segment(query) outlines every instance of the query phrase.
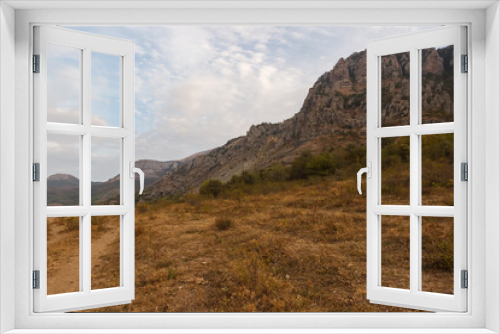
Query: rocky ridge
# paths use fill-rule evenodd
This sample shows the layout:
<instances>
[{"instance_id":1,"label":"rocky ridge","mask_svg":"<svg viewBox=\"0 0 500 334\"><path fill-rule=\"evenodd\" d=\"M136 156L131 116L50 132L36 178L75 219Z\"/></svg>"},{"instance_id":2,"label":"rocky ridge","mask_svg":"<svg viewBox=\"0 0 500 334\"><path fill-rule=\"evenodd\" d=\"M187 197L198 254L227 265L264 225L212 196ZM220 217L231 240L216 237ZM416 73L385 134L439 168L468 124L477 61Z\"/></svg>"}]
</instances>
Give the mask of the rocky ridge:
<instances>
[{"instance_id":1,"label":"rocky ridge","mask_svg":"<svg viewBox=\"0 0 500 334\"><path fill-rule=\"evenodd\" d=\"M352 141L363 143L366 135L366 51L360 51L339 60L333 69L321 75L310 89L299 112L292 117L280 123L264 123L251 126L245 136L229 140L226 144L176 167L166 173L161 180L150 187L147 191L147 196L155 198L195 191L206 179L217 179L225 181L245 170L261 169L276 163L288 164L305 149L317 152L336 144L336 139L350 134ZM388 125L402 125L409 120L409 73L410 67L408 54L385 56L382 62L383 83L383 106L382 117ZM423 75L425 79L422 99L426 107L447 113L452 113L452 91L445 91L440 80L436 80L453 69L453 60L448 48L430 49L423 51ZM438 87L440 94L434 93Z\"/></svg>"}]
</instances>

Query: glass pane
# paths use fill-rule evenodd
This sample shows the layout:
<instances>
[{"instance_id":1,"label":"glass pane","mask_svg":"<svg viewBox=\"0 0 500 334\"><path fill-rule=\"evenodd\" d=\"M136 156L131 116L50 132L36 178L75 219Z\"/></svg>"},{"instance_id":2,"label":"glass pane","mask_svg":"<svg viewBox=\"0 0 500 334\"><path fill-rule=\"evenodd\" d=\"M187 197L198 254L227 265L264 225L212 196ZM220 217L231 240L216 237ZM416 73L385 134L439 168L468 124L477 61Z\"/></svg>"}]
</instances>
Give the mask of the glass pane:
<instances>
[{"instance_id":1,"label":"glass pane","mask_svg":"<svg viewBox=\"0 0 500 334\"><path fill-rule=\"evenodd\" d=\"M381 138L381 147L382 151L381 156L382 167L381 176L381 182L382 204L387 205L410 205L409 187L410 183L410 166L409 162L410 158L410 148L409 137Z\"/></svg>"},{"instance_id":2,"label":"glass pane","mask_svg":"<svg viewBox=\"0 0 500 334\"><path fill-rule=\"evenodd\" d=\"M50 122L80 124L80 105L81 79L80 60L81 50L72 48L47 44L47 121Z\"/></svg>"},{"instance_id":3,"label":"glass pane","mask_svg":"<svg viewBox=\"0 0 500 334\"><path fill-rule=\"evenodd\" d=\"M402 126L410 124L410 110L409 106L410 90L410 55L409 52L394 54L381 57L381 115L382 127L395 126Z\"/></svg>"},{"instance_id":4,"label":"glass pane","mask_svg":"<svg viewBox=\"0 0 500 334\"><path fill-rule=\"evenodd\" d=\"M120 216L95 216L91 218L91 262L92 268L91 277L91 286L93 290L120 286Z\"/></svg>"},{"instance_id":5,"label":"glass pane","mask_svg":"<svg viewBox=\"0 0 500 334\"><path fill-rule=\"evenodd\" d=\"M436 135L422 135L422 205L433 205L454 206L454 134L440 134Z\"/></svg>"},{"instance_id":6,"label":"glass pane","mask_svg":"<svg viewBox=\"0 0 500 334\"><path fill-rule=\"evenodd\" d=\"M121 57L102 53L92 52L91 60L91 96L92 100L91 111L91 124L98 126L120 127L120 112L121 108L120 101L120 83L121 77L120 73L121 61Z\"/></svg>"},{"instance_id":7,"label":"glass pane","mask_svg":"<svg viewBox=\"0 0 500 334\"><path fill-rule=\"evenodd\" d=\"M120 205L120 188L121 154L121 143L122 139L118 138L114 138L92 137L91 150L92 150L91 177L92 182L91 189L91 205Z\"/></svg>"},{"instance_id":8,"label":"glass pane","mask_svg":"<svg viewBox=\"0 0 500 334\"><path fill-rule=\"evenodd\" d=\"M382 256L381 281L381 286L406 289L410 289L410 218L407 216L381 216L381 252Z\"/></svg>"},{"instance_id":9,"label":"glass pane","mask_svg":"<svg viewBox=\"0 0 500 334\"><path fill-rule=\"evenodd\" d=\"M443 217L422 217L422 291L453 294L454 276L454 222L453 218Z\"/></svg>"},{"instance_id":10,"label":"glass pane","mask_svg":"<svg viewBox=\"0 0 500 334\"><path fill-rule=\"evenodd\" d=\"M47 134L47 206L63 206L80 205L80 188L79 184L80 168L80 136L55 134Z\"/></svg>"},{"instance_id":11,"label":"glass pane","mask_svg":"<svg viewBox=\"0 0 500 334\"><path fill-rule=\"evenodd\" d=\"M453 122L454 118L453 104L454 94L454 52L453 45L441 47L425 49L421 50L422 58L422 77L421 100L422 124L446 122Z\"/></svg>"},{"instance_id":12,"label":"glass pane","mask_svg":"<svg viewBox=\"0 0 500 334\"><path fill-rule=\"evenodd\" d=\"M47 218L47 295L64 293L75 292L80 291L79 280L80 273L79 254L80 247L79 243L80 221L79 217L59 217L57 218Z\"/></svg>"}]
</instances>

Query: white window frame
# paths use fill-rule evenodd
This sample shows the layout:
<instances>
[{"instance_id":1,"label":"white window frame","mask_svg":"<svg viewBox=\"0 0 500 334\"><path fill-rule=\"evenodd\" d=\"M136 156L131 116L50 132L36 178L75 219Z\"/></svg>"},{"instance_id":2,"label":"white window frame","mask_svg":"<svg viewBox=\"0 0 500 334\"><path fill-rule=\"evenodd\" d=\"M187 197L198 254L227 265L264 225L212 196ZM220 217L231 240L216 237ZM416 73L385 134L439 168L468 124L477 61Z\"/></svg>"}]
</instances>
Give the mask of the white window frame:
<instances>
[{"instance_id":1,"label":"white window frame","mask_svg":"<svg viewBox=\"0 0 500 334\"><path fill-rule=\"evenodd\" d=\"M33 75L34 91L34 161L39 163L39 181L33 185L34 198L34 269L39 271L39 289L34 290L34 312L70 311L130 303L134 298L135 280L134 232L135 226L135 202L134 181L131 177L135 156L134 83L135 56L133 43L129 41L57 27L43 26L34 26L34 53L39 55L39 73ZM47 44L71 47L80 52L80 71L81 77L80 100L80 114L81 122L77 124L51 123L47 118ZM79 217L79 292L47 295L47 217ZM47 138L48 134L62 134L80 137L79 159L80 203L75 206L47 206ZM120 284L116 287L93 290L91 285L91 219L96 216L119 216L120 252ZM92 126L91 121L91 86L92 56L94 52L116 56L119 61L120 70L119 79L120 94L119 127ZM92 138L104 138L112 138L120 140L119 153L119 167L120 183L119 187L120 203L116 205L91 205L91 172Z\"/></svg>"},{"instance_id":2,"label":"white window frame","mask_svg":"<svg viewBox=\"0 0 500 334\"><path fill-rule=\"evenodd\" d=\"M128 333L138 332L142 329L163 329L167 332L183 328L198 332L206 331L215 332L278 332L342 332L348 328L350 333L391 332L416 332L411 328L419 328L421 333L483 333L500 332L500 228L500 174L498 168L500 161L499 109L500 105L500 14L497 1L423 2L411 1L399 2L371 1L368 9L363 1L336 1L244 2L232 4L215 1L181 3L173 1L161 4L144 1L142 5L136 2L122 2L124 6L144 7L144 10L130 9L98 10L97 7L120 6L112 2L79 1L74 4L47 1L27 2L8 1L0 4L0 25L9 29L1 29L0 36L1 101L0 109L0 182L4 182L0 191L1 227L0 246L0 308L1 332L16 328L15 333L35 333L39 329L64 329L59 332L69 333L81 329L88 329L87 333L98 333L113 329L127 329ZM469 307L467 313L406 314L340 313L279 314L34 314L31 284L32 224L33 220L30 173L32 152L32 77L29 72L32 41L32 26L36 24L87 25L110 24L117 25L140 24L242 24L303 25L326 24L338 25L417 24L431 25L444 24L463 24L469 26L469 88L468 151L470 155L470 180L468 194L469 241L468 245L470 281L468 292ZM15 186L15 212L10 211L8 198ZM11 147L14 134L6 129L9 125L15 128L15 149ZM15 100L6 94L14 89L9 86L15 80ZM14 11L9 6L36 9ZM88 9L56 9L65 6ZM14 167L16 182L10 181ZM9 158L15 161L15 165L7 162ZM5 190L5 183L13 188ZM15 222L14 227L9 220L13 218ZM15 118L11 113L15 106ZM15 74L11 69L15 64Z\"/></svg>"},{"instance_id":3,"label":"white window frame","mask_svg":"<svg viewBox=\"0 0 500 334\"><path fill-rule=\"evenodd\" d=\"M463 312L467 309L467 290L461 287L460 275L462 270L467 270L467 223L467 182L461 182L460 163L467 163L467 135L466 126L467 104L467 73L461 73L461 56L467 54L466 28L462 26L449 26L371 41L367 46L367 163L370 169L367 186L367 298L374 303L413 308L425 310L443 310ZM453 44L454 74L454 122L423 124L421 110L422 78L422 49ZM422 219L426 217L452 217L454 229L453 240L454 248L453 294L433 293L422 291L421 235L422 231ZM454 206L434 206L422 205L422 146L421 135L454 134ZM382 123L381 85L381 57L394 54L409 52L410 67L409 84L410 117L408 125L384 127ZM398 289L382 285L382 229L383 219L392 215L404 216L409 224L409 289ZM382 139L391 137L408 137L410 146L409 163L410 174L409 187L409 205L387 205L382 202L382 143Z\"/></svg>"}]
</instances>

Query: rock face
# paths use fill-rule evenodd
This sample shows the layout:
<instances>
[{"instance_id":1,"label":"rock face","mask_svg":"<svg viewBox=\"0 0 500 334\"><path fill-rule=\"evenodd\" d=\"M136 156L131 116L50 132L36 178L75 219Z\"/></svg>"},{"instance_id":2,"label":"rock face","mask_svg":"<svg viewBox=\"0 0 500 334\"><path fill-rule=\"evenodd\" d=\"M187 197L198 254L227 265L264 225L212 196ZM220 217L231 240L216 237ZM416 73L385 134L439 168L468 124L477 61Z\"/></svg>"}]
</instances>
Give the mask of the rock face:
<instances>
[{"instance_id":1,"label":"rock face","mask_svg":"<svg viewBox=\"0 0 500 334\"><path fill-rule=\"evenodd\" d=\"M442 76L444 72L444 68L443 59L439 54L438 50L434 49L433 49L428 52L428 53L423 65L422 72L423 75L432 74L439 76Z\"/></svg>"},{"instance_id":2,"label":"rock face","mask_svg":"<svg viewBox=\"0 0 500 334\"><path fill-rule=\"evenodd\" d=\"M401 53L399 54L383 56L381 59L382 88L381 97L382 119L382 126L386 126L409 125L409 107L410 85L410 64L409 53Z\"/></svg>"},{"instance_id":3,"label":"rock face","mask_svg":"<svg viewBox=\"0 0 500 334\"><path fill-rule=\"evenodd\" d=\"M443 122L449 122L453 121L453 70L454 66L453 55L453 45L448 47L436 49L428 49L422 50L423 63L422 74L422 118L424 123Z\"/></svg>"},{"instance_id":4,"label":"rock face","mask_svg":"<svg viewBox=\"0 0 500 334\"><path fill-rule=\"evenodd\" d=\"M350 142L363 143L366 135L366 51L360 51L339 60L333 69L319 77L307 94L301 110L292 117L280 123L252 125L245 136L230 140L224 145L173 168L164 175L162 179L146 190L147 195L153 198L196 191L203 181L210 179L228 180L234 175L246 170L262 169L276 163L288 164L305 149L318 153L327 148L341 144L348 136ZM387 120L385 126L409 124L409 83L410 63L408 54L386 56L382 61L382 76L383 96L382 118ZM423 75L425 79L422 98L430 107L448 114L452 113L453 92L443 86L444 76L449 76L453 69L452 47L437 49L428 49L423 52Z\"/></svg>"}]
</instances>

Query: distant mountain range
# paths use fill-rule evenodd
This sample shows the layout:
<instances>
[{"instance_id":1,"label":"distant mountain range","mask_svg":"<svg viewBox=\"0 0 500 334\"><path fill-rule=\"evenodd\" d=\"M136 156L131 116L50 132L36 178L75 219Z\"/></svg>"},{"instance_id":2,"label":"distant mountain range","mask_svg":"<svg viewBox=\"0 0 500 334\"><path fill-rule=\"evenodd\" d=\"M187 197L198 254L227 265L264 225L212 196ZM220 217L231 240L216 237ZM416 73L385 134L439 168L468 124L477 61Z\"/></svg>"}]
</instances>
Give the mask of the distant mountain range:
<instances>
[{"instance_id":1,"label":"distant mountain range","mask_svg":"<svg viewBox=\"0 0 500 334\"><path fill-rule=\"evenodd\" d=\"M65 174L56 174L48 177L47 182L47 187L48 191L47 196L48 205L79 205L79 179L71 175ZM211 151L203 151L180 160L163 162L149 159L142 160L138 160L135 165L145 173L145 188L147 188L159 180L168 172L176 168L182 164L187 163L193 159ZM91 192L92 204L118 204L119 186L120 175L118 175L104 182L91 182ZM139 189L139 179L137 176L135 182L136 189Z\"/></svg>"},{"instance_id":2,"label":"distant mountain range","mask_svg":"<svg viewBox=\"0 0 500 334\"><path fill-rule=\"evenodd\" d=\"M152 160L139 160L135 165L145 172L145 193L143 198L152 199L164 196L183 194L195 190L207 179L218 179L225 181L245 170L252 170L265 168L275 163L288 164L305 149L315 153L340 145L355 145L363 143L366 137L366 51L360 51L339 60L333 69L321 75L310 89L299 112L289 119L279 123L264 123L250 127L246 135L229 140L226 144L208 151L201 152L181 160L163 162ZM447 85L453 66L453 47L423 50L423 67L422 108L429 111L431 121L436 121L439 117L453 120L453 86ZM398 54L384 57L381 63L382 69L382 123L387 126L405 124L409 117L409 58L407 54ZM57 174L48 178L48 202L54 204L78 198L78 179L68 175ZM104 182L92 182L92 203L113 203L117 200L119 176ZM139 183L136 178L136 190Z\"/></svg>"}]
</instances>

